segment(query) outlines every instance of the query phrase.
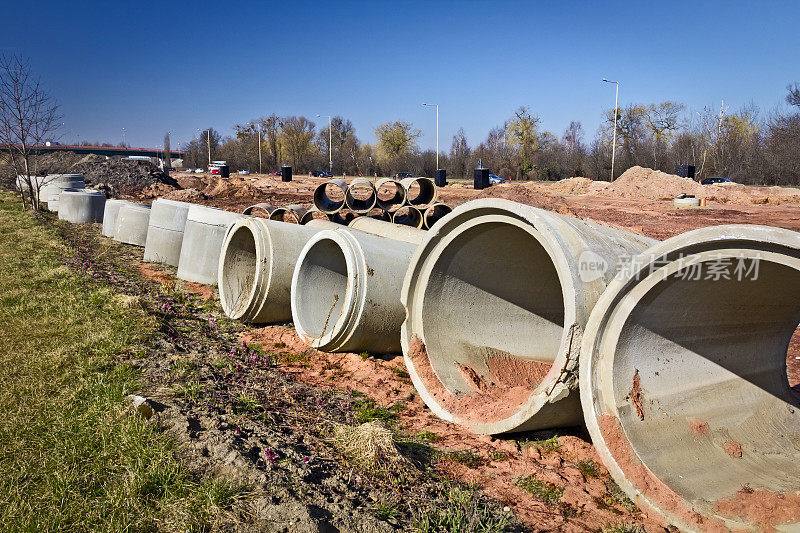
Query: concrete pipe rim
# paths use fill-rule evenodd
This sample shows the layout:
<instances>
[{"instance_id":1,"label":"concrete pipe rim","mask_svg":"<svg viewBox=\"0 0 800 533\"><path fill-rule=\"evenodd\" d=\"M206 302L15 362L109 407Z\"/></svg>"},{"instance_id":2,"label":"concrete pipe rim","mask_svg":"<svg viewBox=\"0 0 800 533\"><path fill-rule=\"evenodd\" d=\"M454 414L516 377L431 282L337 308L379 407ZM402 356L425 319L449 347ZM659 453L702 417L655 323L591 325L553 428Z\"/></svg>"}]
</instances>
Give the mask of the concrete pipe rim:
<instances>
[{"instance_id":1,"label":"concrete pipe rim","mask_svg":"<svg viewBox=\"0 0 800 533\"><path fill-rule=\"evenodd\" d=\"M332 215L340 211L346 204L347 185L345 181L340 179L330 180L317 186L314 191L313 198L313 203L315 207L324 213ZM336 187L341 191L342 197L341 201L332 200L328 193L328 187Z\"/></svg>"},{"instance_id":2,"label":"concrete pipe rim","mask_svg":"<svg viewBox=\"0 0 800 533\"><path fill-rule=\"evenodd\" d=\"M254 210L258 209L263 211L267 213L268 217L261 217L264 218L268 218L276 208L272 204L264 203L259 203L246 207L242 212L243 215L258 216L252 214Z\"/></svg>"},{"instance_id":3,"label":"concrete pipe rim","mask_svg":"<svg viewBox=\"0 0 800 533\"><path fill-rule=\"evenodd\" d=\"M423 214L424 226L427 229L431 229L436 222L451 212L452 212L452 208L448 205L443 203L435 203L426 208Z\"/></svg>"},{"instance_id":4,"label":"concrete pipe rim","mask_svg":"<svg viewBox=\"0 0 800 533\"><path fill-rule=\"evenodd\" d=\"M380 208L388 212L394 211L395 210L406 203L407 197L407 191L404 185L398 180L390 178L381 178L375 183L376 197L376 205ZM384 186L391 184L394 188L394 195L390 198L385 200L381 198L381 192Z\"/></svg>"},{"instance_id":5,"label":"concrete pipe rim","mask_svg":"<svg viewBox=\"0 0 800 533\"><path fill-rule=\"evenodd\" d=\"M407 204L400 207L392 213L390 213L392 223L403 225L418 229L422 229L424 225L424 217L421 211L415 206Z\"/></svg>"},{"instance_id":6,"label":"concrete pipe rim","mask_svg":"<svg viewBox=\"0 0 800 533\"><path fill-rule=\"evenodd\" d=\"M721 381L722 375L737 373L703 355L692 351L689 338L664 336L658 355L636 357L628 336L644 343L648 337L636 336L630 326L624 336L621 330L628 324L657 338L657 328L646 328L655 304L647 298L669 297L675 286L682 287L678 275L692 264L708 263L728 258L762 260L760 275L765 275L791 274L800 287L800 233L773 227L734 225L703 228L687 232L652 246L634 260L636 267L624 277L615 277L596 304L587 323L582 344L579 371L579 387L584 418L596 450L615 482L640 506L648 508L683 530L695 531L792 527L800 526L800 482L776 491L764 485L780 488L783 479L799 479L797 466L793 472L775 466L786 465L775 451L769 458L765 450L776 446L779 430L800 443L800 398L792 394L786 372L787 346L800 318L800 304L794 303L783 320L769 355L761 338L757 358L747 358L746 365L756 367L756 361L772 358L773 367L767 370L775 391L766 390L749 378ZM706 375L715 382L710 389L721 404L730 399L728 389L772 403L770 414L786 411L794 417L778 429L776 420L767 420L766 413L749 412L750 404L742 400L714 414L706 405L688 401L697 388L688 377L680 386L689 409L669 411L669 416L677 422L669 434L659 433L656 445L663 450L676 446L682 460L667 470L641 438L641 424L659 423L661 414L647 401L655 376L645 364L661 359L677 362L686 353L708 360L708 366L692 366L692 375ZM694 319L729 301L747 300L751 309L759 304L768 306L782 296L773 294L755 303L731 291L728 281L698 297L684 314ZM745 349L759 341L746 339L756 335L726 330L722 324L710 326L704 336L722 344L722 352L733 346L737 332ZM777 514L770 515L770 497L781 497L781 506L790 506L794 514L789 521L775 522ZM736 425L721 423L727 418L744 418L742 425L757 423L765 429L747 440ZM702 484L687 473L699 464L708 465ZM659 408L667 413L668 395L656 396ZM628 356L641 367L625 372ZM779 336L788 337L782 345Z\"/></svg>"},{"instance_id":7,"label":"concrete pipe rim","mask_svg":"<svg viewBox=\"0 0 800 533\"><path fill-rule=\"evenodd\" d=\"M302 206L294 205L279 207L275 208L270 214L269 219L273 221L297 224L301 224L301 221L306 211ZM287 215L289 216L290 220L286 220Z\"/></svg>"},{"instance_id":8,"label":"concrete pipe rim","mask_svg":"<svg viewBox=\"0 0 800 533\"><path fill-rule=\"evenodd\" d=\"M315 207L311 207L304 213L300 220L300 225L306 225L313 220L331 221L331 215L325 213L321 211Z\"/></svg>"},{"instance_id":9,"label":"concrete pipe rim","mask_svg":"<svg viewBox=\"0 0 800 533\"><path fill-rule=\"evenodd\" d=\"M233 223L225 235L220 255L218 271L218 285L220 304L227 317L248 322L257 316L259 309L253 308L254 302L263 301L262 295L268 292L272 271L269 267L273 262L272 252L271 235L268 227L255 218L244 218ZM248 272L247 287L231 290L229 282L234 273L232 266L234 252L241 252L245 246L252 250L252 260L245 258L247 264L243 265ZM265 256L264 250L268 250L268 257ZM266 284L263 280L266 275Z\"/></svg>"},{"instance_id":10,"label":"concrete pipe rim","mask_svg":"<svg viewBox=\"0 0 800 533\"><path fill-rule=\"evenodd\" d=\"M300 252L292 277L291 292L291 308L293 321L298 334L315 348L324 351L336 351L348 341L353 334L362 313L364 303L366 266L359 242L346 230L333 229L321 231L312 236ZM336 273L333 283L338 291L333 296L333 304L327 311L324 305L316 305L316 301L306 301L306 297L316 298L321 292L317 289L325 288L326 282L318 282L312 270L318 268Z\"/></svg>"},{"instance_id":11,"label":"concrete pipe rim","mask_svg":"<svg viewBox=\"0 0 800 533\"><path fill-rule=\"evenodd\" d=\"M444 217L416 250L403 283L401 300L407 311L407 316L401 330L401 341L406 367L416 389L428 407L441 419L463 425L479 434L499 434L517 431L548 403L563 393L569 394L569 387L561 381L563 370L576 355L580 332L570 326L576 322L575 281L565 274L571 272L567 257L554 236L538 229L529 220L516 216L514 203L501 200L478 200L468 209L460 207ZM453 379L446 384L441 379L442 363L435 369L429 351L431 338L441 336L434 328L428 338L425 332L433 321L424 319L437 296L426 292L432 278L442 275L438 266L440 260L447 260L443 253L474 229L487 229L488 225L501 225L540 245L535 253L545 253L541 257L551 264L557 279L562 311L558 348L553 355L548 369L538 376L539 381L514 392L523 396L515 399L517 404L497 418L489 419L467 415L445 404L439 397L454 398ZM504 394L492 399L496 406L506 405ZM486 212L476 216L470 213L476 207L486 207ZM484 400L480 412L484 415L487 404Z\"/></svg>"},{"instance_id":12,"label":"concrete pipe rim","mask_svg":"<svg viewBox=\"0 0 800 533\"><path fill-rule=\"evenodd\" d=\"M370 180L363 178L357 178L352 181L347 188L345 195L345 203L347 207L357 214L366 214L376 207L377 203L377 191L374 184ZM366 198L361 198L355 194L359 189L367 191Z\"/></svg>"},{"instance_id":13,"label":"concrete pipe rim","mask_svg":"<svg viewBox=\"0 0 800 533\"><path fill-rule=\"evenodd\" d=\"M425 207L436 202L438 195L438 191L434 181L429 178L420 176L401 179L401 182L406 190L406 203L418 207ZM411 191L411 186L416 186L420 191L412 198Z\"/></svg>"}]
</instances>

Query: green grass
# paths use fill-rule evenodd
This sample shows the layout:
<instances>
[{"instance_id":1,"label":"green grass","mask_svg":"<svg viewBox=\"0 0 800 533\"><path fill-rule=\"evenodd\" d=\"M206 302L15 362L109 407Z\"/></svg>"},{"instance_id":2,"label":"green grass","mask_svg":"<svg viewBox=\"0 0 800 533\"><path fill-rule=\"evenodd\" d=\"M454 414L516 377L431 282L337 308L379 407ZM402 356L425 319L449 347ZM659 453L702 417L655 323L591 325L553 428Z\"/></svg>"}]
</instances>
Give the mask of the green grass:
<instances>
[{"instance_id":1,"label":"green grass","mask_svg":"<svg viewBox=\"0 0 800 533\"><path fill-rule=\"evenodd\" d=\"M418 533L460 533L464 532L493 533L504 531L510 522L508 514L497 515L492 513L484 502L471 490L453 487L449 490L446 495L432 502L428 506L414 510L413 532Z\"/></svg>"},{"instance_id":2,"label":"green grass","mask_svg":"<svg viewBox=\"0 0 800 533\"><path fill-rule=\"evenodd\" d=\"M137 391L137 374L129 367L118 363L120 356L140 350L145 337L153 332L151 323L140 309L126 309L111 290L69 270L58 259L69 252L51 229L37 224L8 193L0 192L0 225L4 230L0 243L0 459L0 523L6 531L102 530L106 531L205 530L220 524L243 494L242 488L220 481L196 478L176 456L176 445L152 423L127 414L126 395Z\"/></svg>"},{"instance_id":3,"label":"green grass","mask_svg":"<svg viewBox=\"0 0 800 533\"><path fill-rule=\"evenodd\" d=\"M538 479L534 475L531 475L518 478L515 482L516 485L532 494L536 497L544 501L554 503L559 501L563 494L564 488L556 486L555 484Z\"/></svg>"},{"instance_id":4,"label":"green grass","mask_svg":"<svg viewBox=\"0 0 800 533\"><path fill-rule=\"evenodd\" d=\"M582 475L583 475L587 478L595 478L600 476L600 468L598 464L591 460L585 460L577 463L576 467Z\"/></svg>"},{"instance_id":5,"label":"green grass","mask_svg":"<svg viewBox=\"0 0 800 533\"><path fill-rule=\"evenodd\" d=\"M602 528L601 533L645 533L645 529L639 526L634 526L623 524L615 524L613 525L607 525Z\"/></svg>"},{"instance_id":6,"label":"green grass","mask_svg":"<svg viewBox=\"0 0 800 533\"><path fill-rule=\"evenodd\" d=\"M485 459L472 450L464 449L466 450L458 450L445 452L441 452L440 458L458 462L472 469L478 468L485 463Z\"/></svg>"},{"instance_id":7,"label":"green grass","mask_svg":"<svg viewBox=\"0 0 800 533\"><path fill-rule=\"evenodd\" d=\"M353 402L353 408L358 423L363 423L375 420L380 420L390 424L396 421L398 412L402 411L406 407L401 403L397 403L388 408L380 407L373 399L362 396ZM353 396L356 397L355 393Z\"/></svg>"}]
</instances>

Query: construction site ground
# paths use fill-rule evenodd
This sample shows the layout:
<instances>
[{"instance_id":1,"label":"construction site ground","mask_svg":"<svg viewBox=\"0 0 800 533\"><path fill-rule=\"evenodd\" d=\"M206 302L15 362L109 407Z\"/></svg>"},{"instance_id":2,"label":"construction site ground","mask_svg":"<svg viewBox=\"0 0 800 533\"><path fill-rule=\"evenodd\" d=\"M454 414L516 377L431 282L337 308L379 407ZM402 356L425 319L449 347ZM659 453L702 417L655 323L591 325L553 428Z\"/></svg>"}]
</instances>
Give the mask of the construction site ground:
<instances>
[{"instance_id":1,"label":"construction site ground","mask_svg":"<svg viewBox=\"0 0 800 533\"><path fill-rule=\"evenodd\" d=\"M267 530L304 531L381 531L423 526L432 505L441 509L452 499L453 490L465 490L477 503L468 511L513 530L554 531L666 531L670 526L636 508L615 485L596 454L584 427L497 437L475 435L435 417L418 397L404 368L402 355L328 354L313 350L298 337L291 324L251 327L227 320L222 314L215 289L176 280L174 269L141 262L141 249L115 243L99 236L98 227L61 225L65 241L83 249L88 261L73 265L103 279L121 293L140 298L141 306L161 323L162 336L154 340L150 352L132 362L148 377L142 393L161 405L161 423L185 443L193 461L209 471L246 480L260 496L250 517ZM439 189L439 200L454 206L476 198L505 198L662 239L699 227L722 224L762 224L800 230L800 190L741 186L702 186L680 178L635 167L612 184L577 178L554 183L513 182L478 191L458 182ZM234 211L259 202L310 205L312 191L326 179L297 176L287 184L277 176L237 176L229 178L174 173L179 188L155 183L137 197L145 201L160 196L210 205ZM336 427L378 420L392 430L405 467L377 472L361 464L335 443ZM790 384L800 391L800 335L795 335L787 356ZM682 192L708 198L707 208L674 209L671 199ZM124 261L138 266L133 272L113 266Z\"/></svg>"}]
</instances>

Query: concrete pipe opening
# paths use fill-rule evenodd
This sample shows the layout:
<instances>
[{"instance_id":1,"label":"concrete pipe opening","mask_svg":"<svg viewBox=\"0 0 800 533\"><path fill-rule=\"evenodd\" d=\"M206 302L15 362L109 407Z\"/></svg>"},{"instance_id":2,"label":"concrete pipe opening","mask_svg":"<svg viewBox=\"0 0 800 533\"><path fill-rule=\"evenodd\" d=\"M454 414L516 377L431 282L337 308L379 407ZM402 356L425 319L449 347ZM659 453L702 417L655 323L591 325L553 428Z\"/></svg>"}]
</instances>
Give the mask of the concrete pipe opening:
<instances>
[{"instance_id":1,"label":"concrete pipe opening","mask_svg":"<svg viewBox=\"0 0 800 533\"><path fill-rule=\"evenodd\" d=\"M272 205L267 203L259 203L246 207L242 212L243 215L248 215L256 217L265 218L269 218L276 208Z\"/></svg>"},{"instance_id":2,"label":"concrete pipe opening","mask_svg":"<svg viewBox=\"0 0 800 533\"><path fill-rule=\"evenodd\" d=\"M299 205L289 205L287 206L275 208L269 216L270 220L284 222L294 224L300 224L302 219L306 212L305 208Z\"/></svg>"},{"instance_id":3,"label":"concrete pipe opening","mask_svg":"<svg viewBox=\"0 0 800 533\"><path fill-rule=\"evenodd\" d=\"M347 190L347 183L342 179L333 179L316 187L313 197L314 206L319 210L327 214L334 214L341 210L345 205L345 197Z\"/></svg>"},{"instance_id":4,"label":"concrete pipe opening","mask_svg":"<svg viewBox=\"0 0 800 533\"><path fill-rule=\"evenodd\" d=\"M330 221L331 216L327 214L312 206L303 215L300 220L300 225L305 225L314 220Z\"/></svg>"},{"instance_id":5,"label":"concrete pipe opening","mask_svg":"<svg viewBox=\"0 0 800 533\"><path fill-rule=\"evenodd\" d=\"M377 206L382 209L388 212L394 211L405 203L407 193L405 188L400 181L389 178L382 178L377 181L375 185L377 200Z\"/></svg>"},{"instance_id":6,"label":"concrete pipe opening","mask_svg":"<svg viewBox=\"0 0 800 533\"><path fill-rule=\"evenodd\" d=\"M415 207L410 205L404 205L392 213L392 223L404 225L419 229L423 228L424 222L424 218L421 211Z\"/></svg>"},{"instance_id":7,"label":"concrete pipe opening","mask_svg":"<svg viewBox=\"0 0 800 533\"><path fill-rule=\"evenodd\" d=\"M658 244L634 261L637 270L611 284L591 315L584 340L579 382L584 413L594 444L614 479L638 504L654 509L682 530L761 530L798 531L800 524L800 405L787 380L787 349L800 320L800 234L783 229L752 226L719 226L689 232Z\"/></svg>"},{"instance_id":8,"label":"concrete pipe opening","mask_svg":"<svg viewBox=\"0 0 800 533\"><path fill-rule=\"evenodd\" d=\"M220 256L218 283L221 306L228 317L252 323L271 323L291 320L290 288L295 264L304 245L320 228L299 226L275 221L245 218L234 223L226 235Z\"/></svg>"},{"instance_id":9,"label":"concrete pipe opening","mask_svg":"<svg viewBox=\"0 0 800 533\"><path fill-rule=\"evenodd\" d=\"M425 209L423 216L424 222L424 227L429 230L436 222L452 211L451 207L442 203L436 203Z\"/></svg>"},{"instance_id":10,"label":"concrete pipe opening","mask_svg":"<svg viewBox=\"0 0 800 533\"><path fill-rule=\"evenodd\" d=\"M363 178L356 178L351 183L347 189L345 198L347 207L357 214L364 214L369 213L376 206L377 196L375 187L370 180Z\"/></svg>"},{"instance_id":11,"label":"concrete pipe opening","mask_svg":"<svg viewBox=\"0 0 800 533\"><path fill-rule=\"evenodd\" d=\"M477 200L458 207L430 230L417 250L405 276L402 299L408 315L401 336L407 369L421 397L438 417L467 426L474 432L494 434L580 424L581 417L575 372L578 364L579 341L590 310L612 276L620 255L639 252L654 241L505 200ZM595 276L583 276L578 265L589 258L610 267Z\"/></svg>"},{"instance_id":12,"label":"concrete pipe opening","mask_svg":"<svg viewBox=\"0 0 800 533\"><path fill-rule=\"evenodd\" d=\"M401 182L406 189L406 199L407 203L416 206L425 207L435 202L437 197L437 189L433 180L425 177L418 177L416 178L404 178Z\"/></svg>"}]
</instances>

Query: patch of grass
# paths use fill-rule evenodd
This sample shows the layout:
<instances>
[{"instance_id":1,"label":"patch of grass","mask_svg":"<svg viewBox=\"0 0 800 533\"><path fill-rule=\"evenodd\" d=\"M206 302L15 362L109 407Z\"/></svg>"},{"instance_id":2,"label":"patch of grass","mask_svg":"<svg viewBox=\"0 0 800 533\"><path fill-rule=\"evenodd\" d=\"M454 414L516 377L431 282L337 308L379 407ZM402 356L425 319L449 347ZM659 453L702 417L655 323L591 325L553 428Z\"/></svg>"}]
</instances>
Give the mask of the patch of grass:
<instances>
[{"instance_id":1,"label":"patch of grass","mask_svg":"<svg viewBox=\"0 0 800 533\"><path fill-rule=\"evenodd\" d=\"M453 487L444 496L419 509L415 509L412 530L416 533L459 533L466 532L489 533L498 533L506 530L510 523L510 517L508 513L500 514L494 513L488 505L473 491L466 489Z\"/></svg>"},{"instance_id":2,"label":"patch of grass","mask_svg":"<svg viewBox=\"0 0 800 533\"><path fill-rule=\"evenodd\" d=\"M380 520L387 521L396 519L400 514L395 503L383 501L382 500L377 502L373 510L374 516Z\"/></svg>"},{"instance_id":3,"label":"patch of grass","mask_svg":"<svg viewBox=\"0 0 800 533\"><path fill-rule=\"evenodd\" d=\"M302 366L307 366L309 359L307 353L286 352L279 355L279 358L286 364Z\"/></svg>"},{"instance_id":4,"label":"patch of grass","mask_svg":"<svg viewBox=\"0 0 800 533\"><path fill-rule=\"evenodd\" d=\"M238 411L244 413L253 413L259 410L261 406L257 400L253 398L246 392L242 392L236 399L236 406Z\"/></svg>"},{"instance_id":5,"label":"patch of grass","mask_svg":"<svg viewBox=\"0 0 800 533\"><path fill-rule=\"evenodd\" d=\"M603 497L611 505L618 505L622 507L626 510L632 513L638 510L637 506L613 480L609 480L605 483L607 492Z\"/></svg>"},{"instance_id":6,"label":"patch of grass","mask_svg":"<svg viewBox=\"0 0 800 533\"><path fill-rule=\"evenodd\" d=\"M536 497L544 501L554 503L558 502L563 495L564 489L552 483L538 479L534 475L522 476L515 481L516 485L532 494Z\"/></svg>"},{"instance_id":7,"label":"patch of grass","mask_svg":"<svg viewBox=\"0 0 800 533\"><path fill-rule=\"evenodd\" d=\"M371 355L370 353L366 352L362 352L358 355L364 360L368 359Z\"/></svg>"},{"instance_id":8,"label":"patch of grass","mask_svg":"<svg viewBox=\"0 0 800 533\"><path fill-rule=\"evenodd\" d=\"M401 378L406 379L410 378L410 376L407 371L403 368L398 368L392 367L391 369L393 373L397 376Z\"/></svg>"},{"instance_id":9,"label":"patch of grass","mask_svg":"<svg viewBox=\"0 0 800 533\"><path fill-rule=\"evenodd\" d=\"M428 430L423 430L415 435L416 438L427 441L433 443L440 441L443 437L439 435Z\"/></svg>"},{"instance_id":10,"label":"patch of grass","mask_svg":"<svg viewBox=\"0 0 800 533\"><path fill-rule=\"evenodd\" d=\"M492 461L504 461L510 459L510 454L506 452L502 451L497 451L491 453L490 457Z\"/></svg>"},{"instance_id":11,"label":"patch of grass","mask_svg":"<svg viewBox=\"0 0 800 533\"><path fill-rule=\"evenodd\" d=\"M600 476L600 469L598 464L591 460L585 460L577 463L576 467L581 474L587 478L596 478Z\"/></svg>"},{"instance_id":12,"label":"patch of grass","mask_svg":"<svg viewBox=\"0 0 800 533\"><path fill-rule=\"evenodd\" d=\"M68 269L60 258L73 259L76 252L66 247L46 221L43 225L23 211L10 194L0 192L0 224L4 231L0 244L0 371L0 503L0 521L4 530L37 531L126 529L131 531L174 530L210 530L225 524L244 491L216 480L196 478L177 458L175 443L152 423L128 413L126 396L138 390L137 373L119 359L142 349L147 337L156 331L141 308L126 306L110 288Z\"/></svg>"},{"instance_id":13,"label":"patch of grass","mask_svg":"<svg viewBox=\"0 0 800 533\"><path fill-rule=\"evenodd\" d=\"M557 452L560 448L560 444L558 440L559 435L556 434L551 437L547 439L543 439L534 441L531 444L537 447L544 452Z\"/></svg>"},{"instance_id":14,"label":"patch of grass","mask_svg":"<svg viewBox=\"0 0 800 533\"><path fill-rule=\"evenodd\" d=\"M357 423L363 423L375 420L379 420L388 423L394 422L397 418L397 414L405 408L405 405L400 403L395 404L388 408L380 407L374 400L363 396L353 403L353 410L356 416Z\"/></svg>"},{"instance_id":15,"label":"patch of grass","mask_svg":"<svg viewBox=\"0 0 800 533\"><path fill-rule=\"evenodd\" d=\"M645 533L645 529L640 526L635 526L624 524L614 524L612 525L605 525L601 530L602 533Z\"/></svg>"},{"instance_id":16,"label":"patch of grass","mask_svg":"<svg viewBox=\"0 0 800 533\"><path fill-rule=\"evenodd\" d=\"M481 466L485 463L485 459L472 450L455 450L457 451L441 452L440 458L455 461L464 465L472 469L475 469Z\"/></svg>"}]
</instances>

